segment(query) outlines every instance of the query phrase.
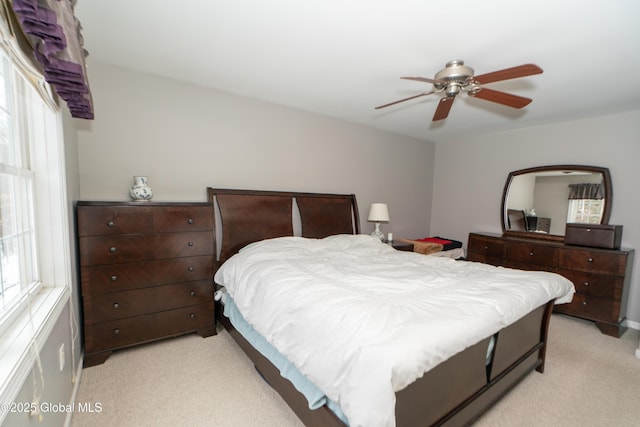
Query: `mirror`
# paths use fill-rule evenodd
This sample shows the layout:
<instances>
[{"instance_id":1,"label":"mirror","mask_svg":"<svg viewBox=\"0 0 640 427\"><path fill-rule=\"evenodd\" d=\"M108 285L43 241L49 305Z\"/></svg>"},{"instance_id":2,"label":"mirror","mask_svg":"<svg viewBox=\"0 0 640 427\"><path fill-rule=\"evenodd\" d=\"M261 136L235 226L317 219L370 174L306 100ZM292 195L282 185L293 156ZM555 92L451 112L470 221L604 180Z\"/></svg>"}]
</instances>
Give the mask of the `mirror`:
<instances>
[{"instance_id":1,"label":"mirror","mask_svg":"<svg viewBox=\"0 0 640 427\"><path fill-rule=\"evenodd\" d=\"M574 165L551 165L518 170L510 173L505 184L502 200L501 218L503 233L525 237L560 241L564 239L566 222L608 224L612 203L612 186L609 170L603 167Z\"/></svg>"}]
</instances>

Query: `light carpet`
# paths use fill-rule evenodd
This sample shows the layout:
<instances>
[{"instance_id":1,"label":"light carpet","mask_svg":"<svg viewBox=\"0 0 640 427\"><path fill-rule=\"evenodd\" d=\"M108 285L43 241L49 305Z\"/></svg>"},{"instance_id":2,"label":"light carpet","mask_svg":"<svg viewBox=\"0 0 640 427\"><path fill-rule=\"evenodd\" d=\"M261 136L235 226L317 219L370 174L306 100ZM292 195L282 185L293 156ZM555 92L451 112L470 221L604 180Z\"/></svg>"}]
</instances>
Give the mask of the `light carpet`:
<instances>
[{"instance_id":1,"label":"light carpet","mask_svg":"<svg viewBox=\"0 0 640 427\"><path fill-rule=\"evenodd\" d=\"M279 396L260 377L249 360L223 329L218 335L204 339L195 335L184 336L115 352L104 364L83 370L76 403L100 403L102 412L74 413L72 427L133 426L260 426L297 427L303 425ZM592 322L554 314L550 326L550 340L544 374L533 372L477 421L475 425L481 427L536 426L640 426L640 359L635 357L640 331L630 329L619 339L601 334Z\"/></svg>"}]
</instances>

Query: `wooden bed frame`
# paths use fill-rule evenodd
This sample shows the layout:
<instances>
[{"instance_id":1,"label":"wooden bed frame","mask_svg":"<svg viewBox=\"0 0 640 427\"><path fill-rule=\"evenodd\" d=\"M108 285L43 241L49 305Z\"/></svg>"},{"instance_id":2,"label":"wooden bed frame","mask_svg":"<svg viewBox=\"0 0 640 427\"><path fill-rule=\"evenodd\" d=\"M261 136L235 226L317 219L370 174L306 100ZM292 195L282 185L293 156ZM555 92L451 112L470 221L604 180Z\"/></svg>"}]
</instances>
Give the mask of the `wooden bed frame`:
<instances>
[{"instance_id":1,"label":"wooden bed frame","mask_svg":"<svg viewBox=\"0 0 640 427\"><path fill-rule=\"evenodd\" d=\"M396 423L397 427L435 425L467 425L478 417L534 369L543 373L549 321L553 307L553 300L537 308L518 321L495 334L491 363L486 363L490 337L448 359L396 394ZM217 189L207 188L208 197L217 211L215 238L221 242L216 245L219 254L215 270L226 260L247 244L268 238L294 235L295 212L299 213L300 236L320 238L335 234L356 234L360 232L356 197L352 195ZM306 400L263 355L253 348L221 313L217 318L253 362L259 373L283 398L306 426L345 426L326 406L310 411Z\"/></svg>"}]
</instances>

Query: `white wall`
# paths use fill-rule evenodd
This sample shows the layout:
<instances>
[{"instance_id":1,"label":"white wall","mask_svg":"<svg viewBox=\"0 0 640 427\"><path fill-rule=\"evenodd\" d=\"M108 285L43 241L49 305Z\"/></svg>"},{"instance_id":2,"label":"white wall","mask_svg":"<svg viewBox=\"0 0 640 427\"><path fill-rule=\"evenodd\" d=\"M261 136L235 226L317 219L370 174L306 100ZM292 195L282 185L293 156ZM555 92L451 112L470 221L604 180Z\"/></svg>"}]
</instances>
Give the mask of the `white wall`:
<instances>
[{"instance_id":1,"label":"white wall","mask_svg":"<svg viewBox=\"0 0 640 427\"><path fill-rule=\"evenodd\" d=\"M534 194L536 180L536 176L524 174L526 175L520 175L513 177L510 186L509 198L507 201L507 208L509 209L528 210L536 207Z\"/></svg>"},{"instance_id":2,"label":"white wall","mask_svg":"<svg viewBox=\"0 0 640 427\"><path fill-rule=\"evenodd\" d=\"M79 122L78 141L80 184L80 198L86 200L127 200L134 175L148 175L155 201L206 201L206 187L282 190L357 194L362 231L369 234L374 228L366 220L371 202L385 202L389 206L391 221L382 227L384 232L393 232L398 237L426 236L429 230L433 182L434 144L375 130L366 127L197 86L90 61L89 67L96 119L91 122Z\"/></svg>"},{"instance_id":3,"label":"white wall","mask_svg":"<svg viewBox=\"0 0 640 427\"><path fill-rule=\"evenodd\" d=\"M476 231L501 232L500 215L501 196L509 172L528 167L556 164L582 164L609 167L613 183L613 204L610 224L623 224L623 246L640 250L640 222L638 216L640 208L638 165L640 158L640 111L636 111L563 123L438 142L436 146L436 157L431 232L466 242L469 232ZM633 270L627 315L635 328L640 328L640 254L636 254Z\"/></svg>"}]
</instances>

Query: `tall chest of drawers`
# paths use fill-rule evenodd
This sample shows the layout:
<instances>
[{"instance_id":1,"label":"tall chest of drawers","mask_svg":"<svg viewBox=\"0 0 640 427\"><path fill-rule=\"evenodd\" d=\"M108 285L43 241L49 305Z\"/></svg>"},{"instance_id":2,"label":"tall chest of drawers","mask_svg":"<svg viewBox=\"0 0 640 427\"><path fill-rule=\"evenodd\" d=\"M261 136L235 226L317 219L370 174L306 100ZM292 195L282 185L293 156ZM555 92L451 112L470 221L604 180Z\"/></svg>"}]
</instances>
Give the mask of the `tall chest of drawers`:
<instances>
[{"instance_id":1,"label":"tall chest of drawers","mask_svg":"<svg viewBox=\"0 0 640 427\"><path fill-rule=\"evenodd\" d=\"M214 255L213 230L213 209L209 203L96 202L77 202L77 219L84 326L85 367L102 363L109 357L113 350L159 339L194 332L204 337L215 334L213 273Z\"/></svg>"},{"instance_id":2,"label":"tall chest of drawers","mask_svg":"<svg viewBox=\"0 0 640 427\"><path fill-rule=\"evenodd\" d=\"M566 245L562 243L512 238L489 233L470 233L467 249L467 260L487 263L494 265L527 270L538 270L555 272L571 280L576 288L576 292L571 303L555 305L554 311L594 321L600 330L607 335L619 337L626 329L622 324L625 319L634 249L614 250Z\"/></svg>"}]
</instances>

